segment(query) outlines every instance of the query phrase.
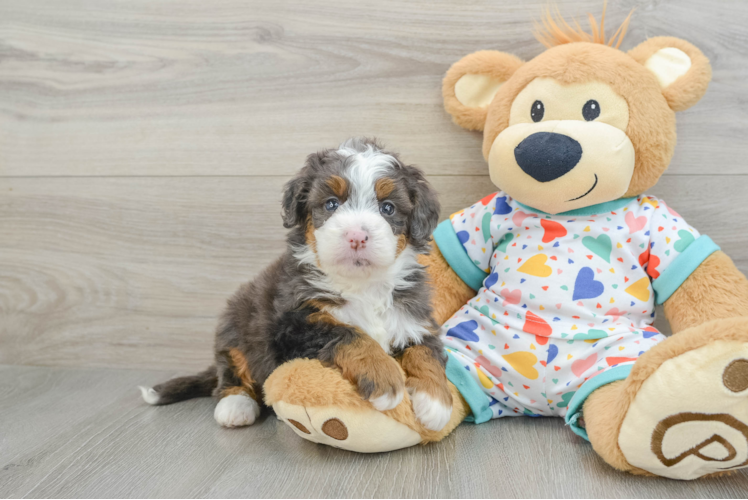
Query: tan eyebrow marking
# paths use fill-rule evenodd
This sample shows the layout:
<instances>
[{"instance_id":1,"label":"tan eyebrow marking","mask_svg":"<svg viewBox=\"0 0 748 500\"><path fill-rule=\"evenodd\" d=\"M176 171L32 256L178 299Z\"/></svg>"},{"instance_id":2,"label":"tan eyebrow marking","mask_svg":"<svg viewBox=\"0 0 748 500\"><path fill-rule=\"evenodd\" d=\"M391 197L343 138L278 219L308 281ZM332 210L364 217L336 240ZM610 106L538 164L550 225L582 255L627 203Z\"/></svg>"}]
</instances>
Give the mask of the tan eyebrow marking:
<instances>
[{"instance_id":1,"label":"tan eyebrow marking","mask_svg":"<svg viewBox=\"0 0 748 500\"><path fill-rule=\"evenodd\" d=\"M382 199L387 198L391 194L395 187L395 185L392 179L386 178L381 178L376 181L375 185L375 189L378 199Z\"/></svg>"},{"instance_id":2,"label":"tan eyebrow marking","mask_svg":"<svg viewBox=\"0 0 748 500\"><path fill-rule=\"evenodd\" d=\"M348 185L346 180L339 176L333 175L325 182L340 199L346 196L348 189Z\"/></svg>"}]
</instances>

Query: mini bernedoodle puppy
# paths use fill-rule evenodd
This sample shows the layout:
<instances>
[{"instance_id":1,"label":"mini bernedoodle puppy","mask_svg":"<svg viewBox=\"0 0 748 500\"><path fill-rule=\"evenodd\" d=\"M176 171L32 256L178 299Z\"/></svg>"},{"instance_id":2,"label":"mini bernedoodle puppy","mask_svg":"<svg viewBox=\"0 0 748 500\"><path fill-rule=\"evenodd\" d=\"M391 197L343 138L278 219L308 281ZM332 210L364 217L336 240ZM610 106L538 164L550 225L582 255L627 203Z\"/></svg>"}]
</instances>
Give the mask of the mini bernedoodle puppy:
<instances>
[{"instance_id":1,"label":"mini bernedoodle puppy","mask_svg":"<svg viewBox=\"0 0 748 500\"><path fill-rule=\"evenodd\" d=\"M301 172L285 185L282 206L284 226L290 229L286 253L252 281L240 287L228 303L217 330L215 342L215 365L195 376L176 378L151 388L140 388L147 404L164 405L195 397L215 395L220 398L214 413L217 423L227 427L251 425L260 414L263 382L281 364L294 358L315 358L338 369L377 410L384 411L397 407L408 389L416 416L427 429L438 430L447 425L453 408L445 372L446 360L431 311L425 268L417 262L417 254L427 252L431 235L438 221L439 205L436 194L419 169L403 164L396 154L384 151L375 141L351 138L338 148L311 154ZM399 358L406 375L405 382L395 358Z\"/></svg>"}]
</instances>

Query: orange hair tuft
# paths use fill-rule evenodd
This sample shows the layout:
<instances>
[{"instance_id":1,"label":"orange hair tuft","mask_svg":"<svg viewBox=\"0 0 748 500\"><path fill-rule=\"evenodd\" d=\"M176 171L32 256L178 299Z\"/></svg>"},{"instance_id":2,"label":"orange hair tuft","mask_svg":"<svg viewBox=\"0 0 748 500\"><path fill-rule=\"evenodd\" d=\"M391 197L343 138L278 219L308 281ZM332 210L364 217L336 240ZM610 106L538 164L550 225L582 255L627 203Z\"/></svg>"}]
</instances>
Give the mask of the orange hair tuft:
<instances>
[{"instance_id":1,"label":"orange hair tuft","mask_svg":"<svg viewBox=\"0 0 748 500\"><path fill-rule=\"evenodd\" d=\"M631 16L635 9L631 11L612 37L606 42L604 29L607 1L603 4L603 11L599 25L592 14L588 14L591 33L585 32L574 18L572 27L564 18L555 4L553 14L550 7L546 7L541 18L541 23L535 22L534 35L542 44L548 48L564 44L576 42L591 42L610 46L618 49L620 46L627 31Z\"/></svg>"}]
</instances>

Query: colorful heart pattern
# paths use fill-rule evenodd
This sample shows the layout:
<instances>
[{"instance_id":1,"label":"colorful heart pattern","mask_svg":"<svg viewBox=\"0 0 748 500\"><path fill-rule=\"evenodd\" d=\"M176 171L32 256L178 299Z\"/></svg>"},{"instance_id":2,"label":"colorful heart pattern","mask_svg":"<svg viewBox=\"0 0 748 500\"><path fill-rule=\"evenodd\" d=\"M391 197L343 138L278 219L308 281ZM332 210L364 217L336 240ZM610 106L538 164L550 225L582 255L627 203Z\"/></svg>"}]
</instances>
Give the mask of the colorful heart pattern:
<instances>
[{"instance_id":1,"label":"colorful heart pattern","mask_svg":"<svg viewBox=\"0 0 748 500\"><path fill-rule=\"evenodd\" d=\"M610 238L607 234L602 234L595 238L591 236L586 236L581 240L584 246L595 254L610 264L610 257L612 250L612 242Z\"/></svg>"},{"instance_id":2,"label":"colorful heart pattern","mask_svg":"<svg viewBox=\"0 0 748 500\"><path fill-rule=\"evenodd\" d=\"M461 265L472 264L485 275L482 289L443 325L442 332L449 355L470 375L484 395L495 418L513 414L526 415L564 415L575 393L591 378L617 367L635 363L639 356L665 338L652 325L654 317L654 293L652 284L701 236L661 200L644 196L612 203L603 213L584 215L546 215L519 204L505 193L495 193L466 209L451 215L450 220L457 237L442 253L459 260L460 251L467 255Z\"/></svg>"},{"instance_id":3,"label":"colorful heart pattern","mask_svg":"<svg viewBox=\"0 0 748 500\"><path fill-rule=\"evenodd\" d=\"M625 289L625 292L630 295L642 302L648 301L650 296L650 283L649 279L645 277L640 279Z\"/></svg>"},{"instance_id":4,"label":"colorful heart pattern","mask_svg":"<svg viewBox=\"0 0 748 500\"><path fill-rule=\"evenodd\" d=\"M543 238L540 240L544 243L548 243L552 242L555 238L560 238L568 234L567 230L561 223L548 219L541 219L540 223L544 230Z\"/></svg>"},{"instance_id":5,"label":"colorful heart pattern","mask_svg":"<svg viewBox=\"0 0 748 500\"><path fill-rule=\"evenodd\" d=\"M642 216L636 217L632 211L628 211L625 216L625 222L629 229L629 234L633 234L637 232L642 230L647 224L648 220L646 216Z\"/></svg>"},{"instance_id":6,"label":"colorful heart pattern","mask_svg":"<svg viewBox=\"0 0 748 500\"><path fill-rule=\"evenodd\" d=\"M501 306L506 306L507 304L511 304L516 305L520 303L522 295L521 290L518 289L514 290L510 290L505 288L500 291L500 296L504 299Z\"/></svg>"},{"instance_id":7,"label":"colorful heart pattern","mask_svg":"<svg viewBox=\"0 0 748 500\"><path fill-rule=\"evenodd\" d=\"M469 321L460 323L446 332L446 336L455 338L470 342L476 342L480 339L475 331L478 327L478 323L474 319Z\"/></svg>"},{"instance_id":8,"label":"colorful heart pattern","mask_svg":"<svg viewBox=\"0 0 748 500\"><path fill-rule=\"evenodd\" d=\"M586 358L578 359L572 363L571 368L572 372L575 376L580 377L588 370L594 366L597 361L598 357L597 353L593 353Z\"/></svg>"},{"instance_id":9,"label":"colorful heart pattern","mask_svg":"<svg viewBox=\"0 0 748 500\"><path fill-rule=\"evenodd\" d=\"M514 238L514 234L512 233L508 233L503 237L501 241L497 247L497 250L501 252L506 253L508 245L511 243Z\"/></svg>"},{"instance_id":10,"label":"colorful heart pattern","mask_svg":"<svg viewBox=\"0 0 748 500\"><path fill-rule=\"evenodd\" d=\"M598 297L604 293L604 286L602 282L595 280L595 272L589 267L584 267L580 269L574 284L573 300L575 301L585 299L590 299Z\"/></svg>"},{"instance_id":11,"label":"colorful heart pattern","mask_svg":"<svg viewBox=\"0 0 748 500\"><path fill-rule=\"evenodd\" d=\"M527 274L538 277L548 277L552 275L553 271L551 267L546 265L548 258L545 254L538 254L527 260L523 265L518 268L518 271Z\"/></svg>"},{"instance_id":12,"label":"colorful heart pattern","mask_svg":"<svg viewBox=\"0 0 748 500\"><path fill-rule=\"evenodd\" d=\"M499 277L499 276L497 272L492 272L484 281L484 287L488 289L492 288L498 281Z\"/></svg>"},{"instance_id":13,"label":"colorful heart pattern","mask_svg":"<svg viewBox=\"0 0 748 500\"><path fill-rule=\"evenodd\" d=\"M679 240L675 242L674 246L675 250L682 253L689 246L695 241L695 239L692 233L686 230L678 231Z\"/></svg>"},{"instance_id":14,"label":"colorful heart pattern","mask_svg":"<svg viewBox=\"0 0 748 500\"><path fill-rule=\"evenodd\" d=\"M530 334L543 337L549 337L552 333L552 328L545 320L531 311L527 311L523 331Z\"/></svg>"},{"instance_id":15,"label":"colorful heart pattern","mask_svg":"<svg viewBox=\"0 0 748 500\"><path fill-rule=\"evenodd\" d=\"M501 356L511 367L528 380L536 380L539 376L539 372L534 367L538 360L536 356L530 352L516 352L509 354Z\"/></svg>"}]
</instances>

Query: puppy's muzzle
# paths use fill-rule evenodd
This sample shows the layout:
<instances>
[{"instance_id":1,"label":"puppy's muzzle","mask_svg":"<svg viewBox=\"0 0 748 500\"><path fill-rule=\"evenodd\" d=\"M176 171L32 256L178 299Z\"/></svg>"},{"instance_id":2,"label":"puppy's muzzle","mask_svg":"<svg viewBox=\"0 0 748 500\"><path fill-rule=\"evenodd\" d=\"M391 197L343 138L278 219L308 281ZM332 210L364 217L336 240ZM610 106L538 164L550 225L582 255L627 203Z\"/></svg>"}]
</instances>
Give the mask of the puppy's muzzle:
<instances>
[{"instance_id":1,"label":"puppy's muzzle","mask_svg":"<svg viewBox=\"0 0 748 500\"><path fill-rule=\"evenodd\" d=\"M514 152L515 159L519 167L526 173L539 182L547 182L557 179L572 170L579 162L582 156L582 148L579 142L566 135L552 132L538 132L530 135L518 144Z\"/></svg>"}]
</instances>

